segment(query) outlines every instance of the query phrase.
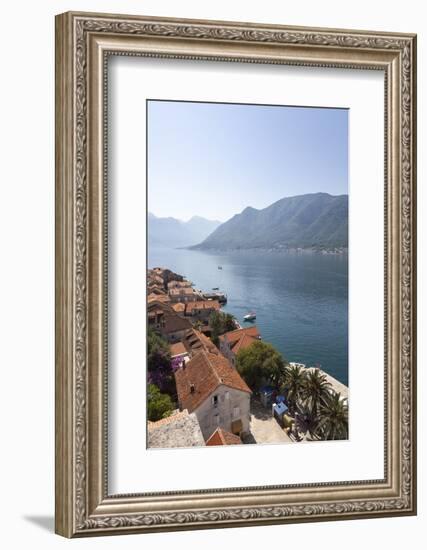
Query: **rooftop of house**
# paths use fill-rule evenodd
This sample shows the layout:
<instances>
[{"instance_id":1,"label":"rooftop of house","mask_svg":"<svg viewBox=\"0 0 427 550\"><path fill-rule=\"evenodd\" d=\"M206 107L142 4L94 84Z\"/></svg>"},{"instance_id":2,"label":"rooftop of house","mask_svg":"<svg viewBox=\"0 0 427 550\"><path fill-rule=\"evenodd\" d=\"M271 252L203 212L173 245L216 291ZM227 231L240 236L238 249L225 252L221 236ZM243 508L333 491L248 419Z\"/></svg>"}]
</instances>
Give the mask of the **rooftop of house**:
<instances>
[{"instance_id":1,"label":"rooftop of house","mask_svg":"<svg viewBox=\"0 0 427 550\"><path fill-rule=\"evenodd\" d=\"M249 335L245 334L241 336L239 340L238 340L233 344L231 348L234 354L237 354L239 351L248 347L254 342L259 340L259 338Z\"/></svg>"},{"instance_id":2,"label":"rooftop of house","mask_svg":"<svg viewBox=\"0 0 427 550\"><path fill-rule=\"evenodd\" d=\"M190 329L192 326L189 320L180 316L167 304L157 301L153 301L148 304L148 315L149 319L158 315L162 317L161 331L166 334L183 330Z\"/></svg>"},{"instance_id":3,"label":"rooftop of house","mask_svg":"<svg viewBox=\"0 0 427 550\"><path fill-rule=\"evenodd\" d=\"M165 290L164 290L163 286L159 285L160 284L154 283L152 284L148 283L147 288L150 293L162 294L162 295L166 294Z\"/></svg>"},{"instance_id":4,"label":"rooftop of house","mask_svg":"<svg viewBox=\"0 0 427 550\"><path fill-rule=\"evenodd\" d=\"M186 280L181 281L173 280L167 283L167 285L168 289L179 288L188 288L192 286L192 284L190 281Z\"/></svg>"},{"instance_id":5,"label":"rooftop of house","mask_svg":"<svg viewBox=\"0 0 427 550\"><path fill-rule=\"evenodd\" d=\"M157 299L156 300L152 300L148 305L147 310L148 308L148 313L154 313L152 312L161 313L175 313L170 304L166 303L163 303L161 300Z\"/></svg>"},{"instance_id":6,"label":"rooftop of house","mask_svg":"<svg viewBox=\"0 0 427 550\"><path fill-rule=\"evenodd\" d=\"M202 301L199 301L189 302L186 307L186 312L187 316L192 314L194 310L214 310L218 311L220 309L220 305L218 301L214 300L206 300Z\"/></svg>"},{"instance_id":7,"label":"rooftop of house","mask_svg":"<svg viewBox=\"0 0 427 550\"><path fill-rule=\"evenodd\" d=\"M163 286L164 282L162 277L159 275L155 273L148 273L147 276L147 284L157 284Z\"/></svg>"},{"instance_id":8,"label":"rooftop of house","mask_svg":"<svg viewBox=\"0 0 427 550\"><path fill-rule=\"evenodd\" d=\"M171 306L175 312L180 313L184 313L186 308L186 305L183 303L180 302L176 303L171 305L173 306Z\"/></svg>"},{"instance_id":9,"label":"rooftop of house","mask_svg":"<svg viewBox=\"0 0 427 550\"><path fill-rule=\"evenodd\" d=\"M152 302L157 301L165 303L169 303L170 302L170 298L168 295L164 294L165 295L161 295L154 293L149 293L147 297L147 301L148 303Z\"/></svg>"},{"instance_id":10,"label":"rooftop of house","mask_svg":"<svg viewBox=\"0 0 427 550\"><path fill-rule=\"evenodd\" d=\"M228 338L226 339L230 342L236 341L241 338L242 335L246 335L254 337L259 339L260 334L256 326L252 326L250 327L237 329L226 333L220 336L221 339Z\"/></svg>"},{"instance_id":11,"label":"rooftop of house","mask_svg":"<svg viewBox=\"0 0 427 550\"><path fill-rule=\"evenodd\" d=\"M178 356L182 355L187 354L187 350L182 342L176 342L178 343L171 344L170 347L170 353L172 358Z\"/></svg>"},{"instance_id":12,"label":"rooftop of house","mask_svg":"<svg viewBox=\"0 0 427 550\"><path fill-rule=\"evenodd\" d=\"M221 428L217 428L214 433L210 436L206 442L206 446L230 445L243 444L239 436L225 430Z\"/></svg>"},{"instance_id":13,"label":"rooftop of house","mask_svg":"<svg viewBox=\"0 0 427 550\"><path fill-rule=\"evenodd\" d=\"M185 333L183 337L182 342L186 348L188 352L194 353L203 349L212 353L219 353L219 350L207 336L196 329L192 328Z\"/></svg>"},{"instance_id":14,"label":"rooftop of house","mask_svg":"<svg viewBox=\"0 0 427 550\"><path fill-rule=\"evenodd\" d=\"M260 339L260 334L256 326L246 328L238 329L228 332L220 336L220 341L223 342L227 341L229 344L232 351L236 354L242 349L244 349L251 345L253 342Z\"/></svg>"},{"instance_id":15,"label":"rooftop of house","mask_svg":"<svg viewBox=\"0 0 427 550\"><path fill-rule=\"evenodd\" d=\"M188 320L181 317L174 312L171 314L167 314L164 316L165 322L163 328L162 326L162 331L167 334L179 331L187 330L187 329L191 328L191 324Z\"/></svg>"},{"instance_id":16,"label":"rooftop of house","mask_svg":"<svg viewBox=\"0 0 427 550\"><path fill-rule=\"evenodd\" d=\"M230 364L226 358L219 353L215 354L203 350L196 353L188 363L176 371L175 375L178 397L181 407L187 409L191 413L210 396L219 386L223 385L233 389L248 393L252 393L246 383L235 369Z\"/></svg>"},{"instance_id":17,"label":"rooftop of house","mask_svg":"<svg viewBox=\"0 0 427 550\"><path fill-rule=\"evenodd\" d=\"M180 288L175 288L169 289L169 293L171 296L188 295L192 295L196 293L192 287L178 287Z\"/></svg>"},{"instance_id":18,"label":"rooftop of house","mask_svg":"<svg viewBox=\"0 0 427 550\"><path fill-rule=\"evenodd\" d=\"M204 446L205 444L203 436L197 418L195 414L189 414L188 410L184 410L156 422L148 422L148 448L172 448L185 447Z\"/></svg>"}]
</instances>

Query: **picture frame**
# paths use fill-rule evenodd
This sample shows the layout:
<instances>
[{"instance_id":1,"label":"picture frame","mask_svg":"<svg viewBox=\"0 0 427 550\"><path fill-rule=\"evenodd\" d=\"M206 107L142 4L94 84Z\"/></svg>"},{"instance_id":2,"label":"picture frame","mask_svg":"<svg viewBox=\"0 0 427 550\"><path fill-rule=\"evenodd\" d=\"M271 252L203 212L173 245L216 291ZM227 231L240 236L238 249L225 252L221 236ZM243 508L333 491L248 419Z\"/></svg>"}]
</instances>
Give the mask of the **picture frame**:
<instances>
[{"instance_id":1,"label":"picture frame","mask_svg":"<svg viewBox=\"0 0 427 550\"><path fill-rule=\"evenodd\" d=\"M56 450L55 531L62 536L73 537L244 526L411 515L416 514L416 35L410 34L279 26L263 24L172 19L119 15L70 12L56 16L56 429ZM384 278L385 361L384 368L384 478L287 485L121 494L108 493L108 310L107 182L108 170L108 84L107 61L110 56L199 60L208 63L214 61L324 68L364 69L384 72L384 174L385 198L384 213L385 247Z\"/></svg>"}]
</instances>

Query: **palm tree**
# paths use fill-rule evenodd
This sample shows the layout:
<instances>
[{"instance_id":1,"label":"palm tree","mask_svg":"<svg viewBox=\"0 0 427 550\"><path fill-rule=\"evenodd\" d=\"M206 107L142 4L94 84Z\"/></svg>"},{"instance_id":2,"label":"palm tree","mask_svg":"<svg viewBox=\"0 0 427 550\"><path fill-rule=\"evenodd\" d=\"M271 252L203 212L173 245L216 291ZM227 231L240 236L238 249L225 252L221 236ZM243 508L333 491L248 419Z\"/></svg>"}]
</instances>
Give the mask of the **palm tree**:
<instances>
[{"instance_id":1,"label":"palm tree","mask_svg":"<svg viewBox=\"0 0 427 550\"><path fill-rule=\"evenodd\" d=\"M323 439L328 440L339 440L348 439L348 406L347 399L342 399L340 393L332 392L326 400L320 405L319 416L319 422L317 431L319 436Z\"/></svg>"},{"instance_id":2,"label":"palm tree","mask_svg":"<svg viewBox=\"0 0 427 550\"><path fill-rule=\"evenodd\" d=\"M297 410L295 416L295 426L298 432L305 434L308 433L312 439L319 439L318 428L319 424L319 420L317 415L313 415L310 410L306 408L303 404L299 403L297 406Z\"/></svg>"},{"instance_id":3,"label":"palm tree","mask_svg":"<svg viewBox=\"0 0 427 550\"><path fill-rule=\"evenodd\" d=\"M302 367L295 365L291 365L286 368L284 373L282 390L286 393L289 407L291 414L294 413L298 402L301 396L301 393L305 385L306 374Z\"/></svg>"},{"instance_id":4,"label":"palm tree","mask_svg":"<svg viewBox=\"0 0 427 550\"><path fill-rule=\"evenodd\" d=\"M306 375L304 385L301 392L301 399L304 404L304 408L315 418L318 414L320 405L328 399L331 389L331 385L325 374L318 369L310 370Z\"/></svg>"}]
</instances>

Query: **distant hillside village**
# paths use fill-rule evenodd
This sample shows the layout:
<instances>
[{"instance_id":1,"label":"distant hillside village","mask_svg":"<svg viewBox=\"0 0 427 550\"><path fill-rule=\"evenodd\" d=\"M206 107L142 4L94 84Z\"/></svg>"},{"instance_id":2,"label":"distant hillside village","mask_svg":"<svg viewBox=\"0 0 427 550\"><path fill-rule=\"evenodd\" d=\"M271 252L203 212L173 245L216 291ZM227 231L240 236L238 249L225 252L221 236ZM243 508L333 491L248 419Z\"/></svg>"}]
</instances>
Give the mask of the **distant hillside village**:
<instances>
[{"instance_id":1,"label":"distant hillside village","mask_svg":"<svg viewBox=\"0 0 427 550\"><path fill-rule=\"evenodd\" d=\"M158 267L147 271L147 316L148 448L164 448L293 442L348 438L348 388L320 369L289 362L270 344L263 341L257 328L253 323L243 329L233 316L222 311L222 306L227 300L227 296L218 290L207 292L196 290L190 281L168 269Z\"/></svg>"}]
</instances>

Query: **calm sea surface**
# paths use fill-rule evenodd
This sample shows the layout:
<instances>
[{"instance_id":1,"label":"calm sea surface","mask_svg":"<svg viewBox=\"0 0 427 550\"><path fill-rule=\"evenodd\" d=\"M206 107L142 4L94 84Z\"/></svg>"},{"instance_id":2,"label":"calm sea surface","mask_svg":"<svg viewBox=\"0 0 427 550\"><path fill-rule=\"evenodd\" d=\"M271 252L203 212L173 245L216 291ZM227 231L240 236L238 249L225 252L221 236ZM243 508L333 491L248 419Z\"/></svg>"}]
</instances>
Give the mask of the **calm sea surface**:
<instances>
[{"instance_id":1,"label":"calm sea surface","mask_svg":"<svg viewBox=\"0 0 427 550\"><path fill-rule=\"evenodd\" d=\"M256 323L264 341L270 342L290 361L301 362L311 366L316 364L348 386L348 255L324 255L312 253L245 251L216 253L151 247L149 251L148 267L166 267L186 277L194 283L196 288L209 292L215 286L228 295L228 303L222 310L232 313L244 327L251 323L243 323L243 315L254 310L257 315ZM217 269L220 264L223 270Z\"/></svg>"}]
</instances>

